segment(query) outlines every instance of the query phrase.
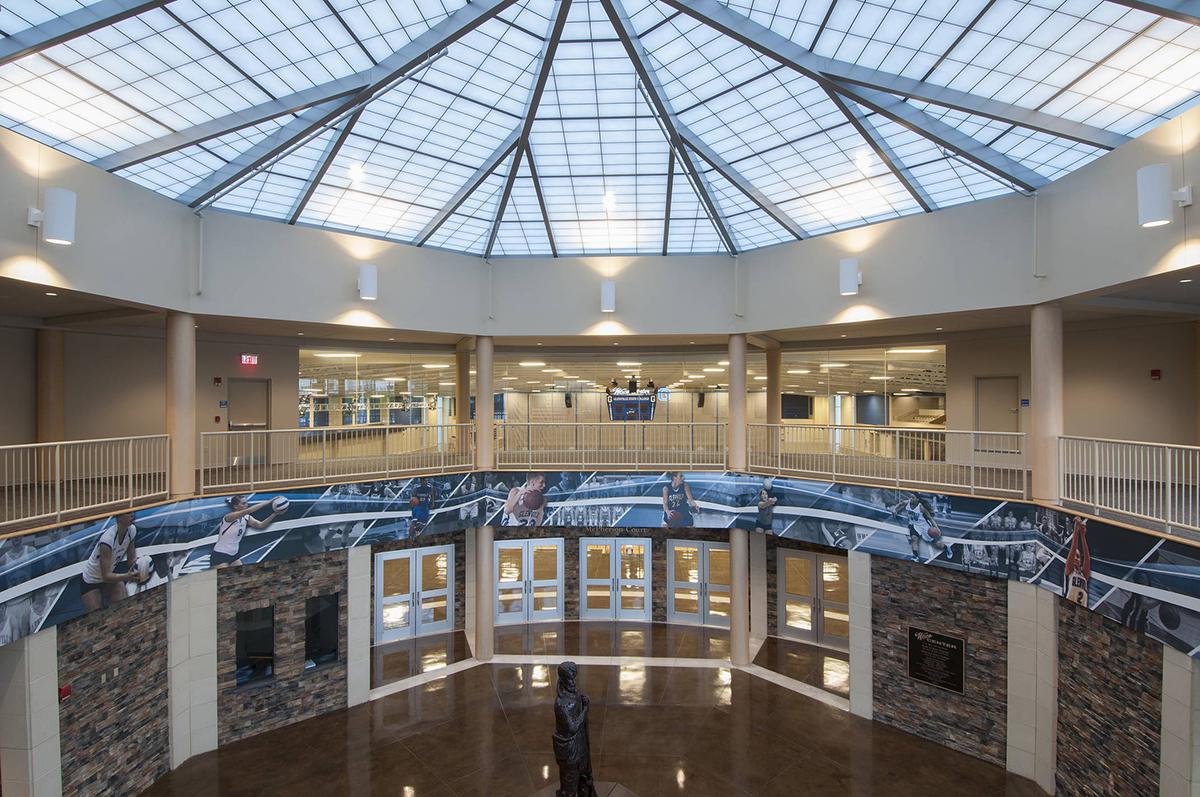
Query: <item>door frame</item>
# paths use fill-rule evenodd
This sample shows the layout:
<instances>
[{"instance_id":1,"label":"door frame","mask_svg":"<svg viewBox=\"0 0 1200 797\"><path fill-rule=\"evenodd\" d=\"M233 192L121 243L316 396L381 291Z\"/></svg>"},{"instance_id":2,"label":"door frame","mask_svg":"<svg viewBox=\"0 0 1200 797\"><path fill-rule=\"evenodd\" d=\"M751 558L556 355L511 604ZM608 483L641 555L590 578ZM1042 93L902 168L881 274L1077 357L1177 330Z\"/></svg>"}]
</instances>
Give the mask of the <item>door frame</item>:
<instances>
[{"instance_id":1,"label":"door frame","mask_svg":"<svg viewBox=\"0 0 1200 797\"><path fill-rule=\"evenodd\" d=\"M652 538L614 537L579 537L580 589L580 620L621 620L650 622L652 618ZM610 584L610 609L606 616L599 616L600 610L594 610L590 615L587 606L587 591L589 580L587 573L586 548L590 544L608 544L610 548L610 572L608 580ZM620 545L638 544L643 546L643 557L645 578L641 580L621 578L619 574L620 560ZM633 610L623 610L620 605L622 587L635 583L643 585L645 590L644 610L637 612ZM600 580L590 579L595 582Z\"/></svg>"},{"instance_id":2,"label":"door frame","mask_svg":"<svg viewBox=\"0 0 1200 797\"><path fill-rule=\"evenodd\" d=\"M372 620L375 645L383 644L453 630L455 621L455 544L448 544L379 552L374 554L373 568L374 586L374 616ZM383 628L383 609L385 602L383 592L383 562L400 558L409 558L409 587L408 598L410 619L407 633L384 640L387 633ZM420 630L423 624L420 618L421 597L420 564L423 556L445 553L447 557L447 584L446 588L447 614L444 623L430 624L440 626L429 630Z\"/></svg>"},{"instance_id":3,"label":"door frame","mask_svg":"<svg viewBox=\"0 0 1200 797\"><path fill-rule=\"evenodd\" d=\"M776 560L776 591L777 625L775 632L777 636L835 650L848 650L849 636L843 638L829 635L824 628L824 612L827 607L849 614L849 605L826 600L824 596L824 583L821 565L827 561L839 562L845 569L848 589L849 570L848 557L802 550L779 548ZM788 558L804 559L810 563L810 578L811 594L809 598L812 609L812 629L806 637L800 633L786 633L786 603L788 594L785 589L785 563Z\"/></svg>"},{"instance_id":4,"label":"door frame","mask_svg":"<svg viewBox=\"0 0 1200 797\"><path fill-rule=\"evenodd\" d=\"M555 622L564 620L565 606L564 538L494 539L493 546L493 583L490 587L493 591L493 623L498 626L518 623ZM518 618L515 612L501 616L499 594L502 585L499 579L499 552L501 547L522 547L522 609ZM557 549L556 607L554 611L544 610L538 612L533 609L533 598L537 586L548 584L550 580L538 581L532 578L533 564L533 548L552 545ZM510 585L506 589L516 589Z\"/></svg>"},{"instance_id":5,"label":"door frame","mask_svg":"<svg viewBox=\"0 0 1200 797\"><path fill-rule=\"evenodd\" d=\"M721 628L729 628L728 618L723 622L713 622L710 607L709 567L710 551L714 549L728 552L730 547L728 542L678 539L668 539L666 543L667 557L667 581L666 585L667 615L667 622ZM677 545L695 547L699 550L699 580L695 585L698 592L697 601L697 615L686 614L681 616L675 612L674 594L675 586L693 583L679 581L675 578L673 550ZM732 597L732 584L729 591Z\"/></svg>"}]
</instances>

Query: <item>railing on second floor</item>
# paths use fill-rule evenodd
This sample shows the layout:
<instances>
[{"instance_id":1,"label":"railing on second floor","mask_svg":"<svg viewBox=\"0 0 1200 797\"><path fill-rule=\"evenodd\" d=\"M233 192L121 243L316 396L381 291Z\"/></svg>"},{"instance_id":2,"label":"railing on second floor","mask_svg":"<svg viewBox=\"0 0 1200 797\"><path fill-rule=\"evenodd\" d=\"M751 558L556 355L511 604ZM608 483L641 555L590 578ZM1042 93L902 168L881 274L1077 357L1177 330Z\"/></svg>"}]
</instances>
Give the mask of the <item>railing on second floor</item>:
<instances>
[{"instance_id":1,"label":"railing on second floor","mask_svg":"<svg viewBox=\"0 0 1200 797\"><path fill-rule=\"evenodd\" d=\"M199 491L203 493L236 489L248 490L308 482L320 483L358 478L386 478L474 468L475 439L473 424L393 426L213 432L201 434Z\"/></svg>"},{"instance_id":2,"label":"railing on second floor","mask_svg":"<svg viewBox=\"0 0 1200 797\"><path fill-rule=\"evenodd\" d=\"M948 489L978 494L1026 497L1029 483L1026 438L1020 433L934 430L930 429L844 426L750 424L748 428L748 465L752 471L831 480L846 479L903 488Z\"/></svg>"},{"instance_id":3,"label":"railing on second floor","mask_svg":"<svg viewBox=\"0 0 1200 797\"><path fill-rule=\"evenodd\" d=\"M88 515L91 511L132 505L166 497L169 489L169 440L167 435L142 436L21 445L0 447L0 530L17 525L36 525L38 521L53 523Z\"/></svg>"},{"instance_id":4,"label":"railing on second floor","mask_svg":"<svg viewBox=\"0 0 1200 797\"><path fill-rule=\"evenodd\" d=\"M500 468L620 468L647 469L679 467L724 469L726 461L725 423L675 423L623 421L619 422L571 424L503 422L496 424L496 465Z\"/></svg>"},{"instance_id":5,"label":"railing on second floor","mask_svg":"<svg viewBox=\"0 0 1200 797\"><path fill-rule=\"evenodd\" d=\"M1200 447L1070 436L1061 436L1058 442L1059 492L1062 502L1080 504L1101 515L1102 510L1140 520L1161 523L1167 532L1180 528L1200 532Z\"/></svg>"}]
</instances>

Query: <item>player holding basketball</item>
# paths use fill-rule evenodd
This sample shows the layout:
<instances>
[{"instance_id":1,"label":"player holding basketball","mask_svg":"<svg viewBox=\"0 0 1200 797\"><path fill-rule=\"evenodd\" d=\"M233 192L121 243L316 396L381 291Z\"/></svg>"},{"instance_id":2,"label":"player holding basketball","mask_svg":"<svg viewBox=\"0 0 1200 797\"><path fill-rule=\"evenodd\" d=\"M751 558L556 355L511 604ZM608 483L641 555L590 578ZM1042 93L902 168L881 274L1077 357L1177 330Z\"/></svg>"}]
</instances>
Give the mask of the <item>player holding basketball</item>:
<instances>
[{"instance_id":1,"label":"player holding basketball","mask_svg":"<svg viewBox=\"0 0 1200 797\"><path fill-rule=\"evenodd\" d=\"M111 605L127 597L126 582L137 581L135 537L138 532L133 522L135 518L133 511L117 514L115 524L105 529L84 565L81 575L81 600L86 613L101 609L105 597ZM120 560L124 560L128 568L126 572L116 573L114 569Z\"/></svg>"},{"instance_id":2,"label":"player holding basketball","mask_svg":"<svg viewBox=\"0 0 1200 797\"><path fill-rule=\"evenodd\" d=\"M545 487L545 474L529 472L523 487L512 487L503 508L502 526L541 526L544 517L546 504L543 494Z\"/></svg>"},{"instance_id":3,"label":"player holding basketball","mask_svg":"<svg viewBox=\"0 0 1200 797\"><path fill-rule=\"evenodd\" d=\"M434 500L434 490L428 477L423 477L413 491L412 500L412 533L415 535L425 528L430 519Z\"/></svg>"},{"instance_id":4,"label":"player holding basketball","mask_svg":"<svg viewBox=\"0 0 1200 797\"><path fill-rule=\"evenodd\" d=\"M1064 567L1064 591L1067 600L1084 606L1088 606L1088 585L1090 577L1090 555L1086 538L1087 520L1075 516L1071 546Z\"/></svg>"},{"instance_id":5,"label":"player holding basketball","mask_svg":"<svg viewBox=\"0 0 1200 797\"><path fill-rule=\"evenodd\" d=\"M227 500L229 512L224 515L218 529L218 539L213 548L209 563L210 567L221 568L231 565L241 565L240 546L248 525L256 529L263 529L284 511L274 510L265 520L258 520L251 514L272 505L274 499L263 501L251 506L244 495L234 495Z\"/></svg>"},{"instance_id":6,"label":"player holding basketball","mask_svg":"<svg viewBox=\"0 0 1200 797\"><path fill-rule=\"evenodd\" d=\"M756 531L769 534L773 532L774 507L778 502L778 498L773 491L773 478L766 477L759 492L757 504L758 511L755 525Z\"/></svg>"},{"instance_id":7,"label":"player holding basketball","mask_svg":"<svg viewBox=\"0 0 1200 797\"><path fill-rule=\"evenodd\" d=\"M920 540L924 540L945 553L947 559L951 559L953 555L952 545L942 540L942 535L934 520L933 512L917 493L912 493L909 499L892 508L892 515L900 517L906 522L908 527L913 561L920 561Z\"/></svg>"},{"instance_id":8,"label":"player holding basketball","mask_svg":"<svg viewBox=\"0 0 1200 797\"><path fill-rule=\"evenodd\" d=\"M663 491L663 520L662 527L690 527L694 524L692 512L698 513L701 509L694 500L682 472L673 472L669 486L665 485Z\"/></svg>"}]
</instances>

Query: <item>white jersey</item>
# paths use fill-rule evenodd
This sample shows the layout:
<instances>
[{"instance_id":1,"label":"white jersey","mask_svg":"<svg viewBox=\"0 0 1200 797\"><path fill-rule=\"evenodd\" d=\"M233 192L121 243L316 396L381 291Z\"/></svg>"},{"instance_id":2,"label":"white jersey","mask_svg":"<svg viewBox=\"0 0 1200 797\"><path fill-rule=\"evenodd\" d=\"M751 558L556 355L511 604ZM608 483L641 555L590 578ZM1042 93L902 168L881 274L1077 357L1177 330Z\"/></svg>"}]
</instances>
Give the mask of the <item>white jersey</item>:
<instances>
[{"instance_id":1,"label":"white jersey","mask_svg":"<svg viewBox=\"0 0 1200 797\"><path fill-rule=\"evenodd\" d=\"M912 529L912 530L926 537L932 525L924 513L921 505L913 506L906 502L900 510L900 514Z\"/></svg>"},{"instance_id":2,"label":"white jersey","mask_svg":"<svg viewBox=\"0 0 1200 797\"><path fill-rule=\"evenodd\" d=\"M1066 600L1085 606L1088 604L1088 578L1081 573L1077 571L1071 573L1068 577L1068 583L1066 593Z\"/></svg>"},{"instance_id":3,"label":"white jersey","mask_svg":"<svg viewBox=\"0 0 1200 797\"><path fill-rule=\"evenodd\" d=\"M544 506L536 510L530 510L519 504L512 514L503 514L501 525L510 527L517 526L523 526L528 527L541 525L544 512Z\"/></svg>"},{"instance_id":4,"label":"white jersey","mask_svg":"<svg viewBox=\"0 0 1200 797\"><path fill-rule=\"evenodd\" d=\"M82 574L83 580L90 584L98 584L104 581L100 565L100 552L101 546L108 546L112 552L112 563L114 567L118 564L127 560L130 548L133 547L136 534L136 526L132 524L127 528L123 542L118 541L118 526L114 524L106 529L101 535L91 554L84 564Z\"/></svg>"},{"instance_id":5,"label":"white jersey","mask_svg":"<svg viewBox=\"0 0 1200 797\"><path fill-rule=\"evenodd\" d=\"M213 548L214 552L233 556L239 554L241 541L246 532L248 516L243 515L231 523L222 518L218 532L218 539Z\"/></svg>"}]
</instances>

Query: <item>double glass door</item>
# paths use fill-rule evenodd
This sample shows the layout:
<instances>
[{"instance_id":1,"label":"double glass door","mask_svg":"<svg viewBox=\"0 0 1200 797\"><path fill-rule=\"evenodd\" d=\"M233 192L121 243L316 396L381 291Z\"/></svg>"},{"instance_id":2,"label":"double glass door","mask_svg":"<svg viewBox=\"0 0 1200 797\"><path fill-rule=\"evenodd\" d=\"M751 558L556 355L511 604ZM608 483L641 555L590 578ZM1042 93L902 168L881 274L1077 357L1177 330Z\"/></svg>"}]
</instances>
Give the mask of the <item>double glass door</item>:
<instances>
[{"instance_id":1,"label":"double glass door","mask_svg":"<svg viewBox=\"0 0 1200 797\"><path fill-rule=\"evenodd\" d=\"M581 607L581 620L607 619L651 621L651 591L650 539L581 538L580 545L581 579L583 596Z\"/></svg>"},{"instance_id":2,"label":"double glass door","mask_svg":"<svg viewBox=\"0 0 1200 797\"><path fill-rule=\"evenodd\" d=\"M494 542L496 583L495 604L495 620L496 624L531 622L563 619L563 539L507 540Z\"/></svg>"},{"instance_id":3,"label":"double glass door","mask_svg":"<svg viewBox=\"0 0 1200 797\"><path fill-rule=\"evenodd\" d=\"M453 626L453 579L454 545L447 545L383 553L375 555L376 614L375 621L375 643L380 644L414 636L451 630Z\"/></svg>"},{"instance_id":4,"label":"double glass door","mask_svg":"<svg viewBox=\"0 0 1200 797\"><path fill-rule=\"evenodd\" d=\"M730 562L728 543L669 540L667 544L668 574L668 621L725 627L729 627L730 609Z\"/></svg>"},{"instance_id":5,"label":"double glass door","mask_svg":"<svg viewBox=\"0 0 1200 797\"><path fill-rule=\"evenodd\" d=\"M848 576L848 560L844 557L779 549L777 580L779 634L785 637L847 650L849 637Z\"/></svg>"}]
</instances>

